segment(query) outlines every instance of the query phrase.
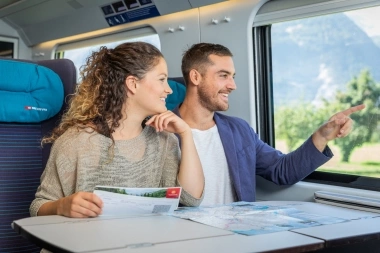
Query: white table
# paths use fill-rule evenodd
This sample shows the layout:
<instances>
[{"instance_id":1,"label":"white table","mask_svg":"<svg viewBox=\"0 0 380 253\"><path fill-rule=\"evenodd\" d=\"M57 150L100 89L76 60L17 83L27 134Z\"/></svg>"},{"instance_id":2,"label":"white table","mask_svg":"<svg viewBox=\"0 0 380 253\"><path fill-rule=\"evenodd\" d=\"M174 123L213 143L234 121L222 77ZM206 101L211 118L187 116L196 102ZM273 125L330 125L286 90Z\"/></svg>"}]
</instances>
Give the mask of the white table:
<instances>
[{"instance_id":1,"label":"white table","mask_svg":"<svg viewBox=\"0 0 380 253\"><path fill-rule=\"evenodd\" d=\"M169 216L145 216L106 218L102 217L85 219L73 219L60 216L48 216L28 218L14 221L13 226L16 231L40 246L55 252L160 252L303 252L329 248L368 240L380 240L380 214L348 209L309 202L271 202L259 202L257 203L268 205L290 204L302 211L318 214L339 217L349 219L349 222L314 227L252 236L239 235L228 231L198 223Z\"/></svg>"}]
</instances>

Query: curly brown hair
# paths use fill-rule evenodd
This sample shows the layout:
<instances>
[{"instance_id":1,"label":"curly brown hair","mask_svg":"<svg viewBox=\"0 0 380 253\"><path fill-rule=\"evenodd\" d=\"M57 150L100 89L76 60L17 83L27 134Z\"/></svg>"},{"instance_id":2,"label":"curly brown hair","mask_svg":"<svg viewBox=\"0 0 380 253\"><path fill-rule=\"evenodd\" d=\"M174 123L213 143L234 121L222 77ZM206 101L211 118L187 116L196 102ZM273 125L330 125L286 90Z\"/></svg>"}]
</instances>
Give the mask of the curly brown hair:
<instances>
[{"instance_id":1,"label":"curly brown hair","mask_svg":"<svg viewBox=\"0 0 380 253\"><path fill-rule=\"evenodd\" d=\"M81 83L77 86L75 94L69 99L69 107L62 117L60 124L53 130L50 136L45 136L42 140L42 144L47 143L52 143L68 129L75 126L80 129L84 129L89 127L101 134L113 140L112 134L119 125L122 117L122 110L127 98L127 93L125 81L128 76L132 76L142 80L148 71L155 67L163 56L161 52L151 44L143 42L129 42L120 45L113 49L109 49L104 46L100 47L99 51L93 53L87 59L85 65L81 67Z\"/></svg>"},{"instance_id":2,"label":"curly brown hair","mask_svg":"<svg viewBox=\"0 0 380 253\"><path fill-rule=\"evenodd\" d=\"M185 51L183 55L181 68L185 83L187 85L189 81L189 74L192 69L196 69L201 75L204 75L207 66L214 64L209 58L210 55L224 56L228 56L232 57L233 55L230 50L226 47L222 45L218 44L206 43L198 43L193 45L186 51Z\"/></svg>"}]
</instances>

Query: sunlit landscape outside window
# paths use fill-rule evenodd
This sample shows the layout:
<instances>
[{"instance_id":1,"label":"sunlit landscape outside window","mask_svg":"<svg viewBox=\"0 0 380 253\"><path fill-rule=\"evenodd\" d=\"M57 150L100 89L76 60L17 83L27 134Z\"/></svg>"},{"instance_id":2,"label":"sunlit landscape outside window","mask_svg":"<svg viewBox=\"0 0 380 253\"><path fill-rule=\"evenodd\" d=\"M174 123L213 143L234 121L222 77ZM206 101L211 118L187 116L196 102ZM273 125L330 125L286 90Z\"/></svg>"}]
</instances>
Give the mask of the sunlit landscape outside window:
<instances>
[{"instance_id":1,"label":"sunlit landscape outside window","mask_svg":"<svg viewBox=\"0 0 380 253\"><path fill-rule=\"evenodd\" d=\"M85 47L69 50L65 50L64 52L60 52L60 57L58 58L64 58L69 59L73 61L77 71L78 83L80 78L79 71L80 67L84 65L86 62L87 57L90 56L93 51L98 51L101 46L105 46L108 48L115 48L116 46L125 42L130 42L141 41L149 43L153 45L159 49L161 48L159 38L157 34L152 34L154 35L149 35L140 37L136 37L132 39L127 39L99 45L94 45L89 47Z\"/></svg>"},{"instance_id":2,"label":"sunlit landscape outside window","mask_svg":"<svg viewBox=\"0 0 380 253\"><path fill-rule=\"evenodd\" d=\"M353 131L345 138L332 141L329 145L335 155L330 161L317 170L321 171L375 177L380 178L380 14L380 7L365 9L273 24L272 29L273 90L275 121L275 147L285 153L294 150L333 114L339 111L362 103L366 104L366 109L350 116L355 122Z\"/></svg>"}]
</instances>

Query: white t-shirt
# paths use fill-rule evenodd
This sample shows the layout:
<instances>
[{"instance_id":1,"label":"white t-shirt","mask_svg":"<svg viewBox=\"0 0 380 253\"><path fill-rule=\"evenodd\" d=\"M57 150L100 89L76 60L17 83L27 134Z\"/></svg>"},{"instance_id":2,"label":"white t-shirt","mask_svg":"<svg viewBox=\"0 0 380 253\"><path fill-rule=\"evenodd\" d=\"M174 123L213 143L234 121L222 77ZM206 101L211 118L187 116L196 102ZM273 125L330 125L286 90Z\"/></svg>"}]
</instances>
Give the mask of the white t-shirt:
<instances>
[{"instance_id":1,"label":"white t-shirt","mask_svg":"<svg viewBox=\"0 0 380 253\"><path fill-rule=\"evenodd\" d=\"M200 206L231 203L235 201L236 199L230 178L227 161L217 127L216 125L209 129L204 131L196 129L192 129L195 145L201 161L205 178L205 183L204 198Z\"/></svg>"}]
</instances>

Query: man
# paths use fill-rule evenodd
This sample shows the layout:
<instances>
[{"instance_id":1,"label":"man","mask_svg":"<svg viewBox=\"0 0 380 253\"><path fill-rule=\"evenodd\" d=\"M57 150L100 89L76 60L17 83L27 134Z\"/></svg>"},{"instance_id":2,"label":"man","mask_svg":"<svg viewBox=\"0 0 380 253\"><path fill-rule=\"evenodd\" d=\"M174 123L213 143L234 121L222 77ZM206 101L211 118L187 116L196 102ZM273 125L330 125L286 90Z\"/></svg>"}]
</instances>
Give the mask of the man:
<instances>
[{"instance_id":1,"label":"man","mask_svg":"<svg viewBox=\"0 0 380 253\"><path fill-rule=\"evenodd\" d=\"M185 120L192 129L194 139L204 172L205 180L204 200L201 205L221 204L236 201L255 201L256 174L261 176L277 184L286 185L295 183L301 180L330 159L333 155L331 151L327 145L328 141L346 136L350 132L352 125L352 121L348 116L352 113L363 109L365 105L359 105L333 115L328 122L323 125L295 151L285 155L260 140L258 136L245 120L217 113L217 111L225 111L229 108L228 98L231 92L237 88L234 80L235 70L231 52L226 47L216 44L200 43L192 46L189 50L185 52L182 61L182 71L186 84L187 89L185 98L181 106L174 111Z\"/></svg>"}]
</instances>

